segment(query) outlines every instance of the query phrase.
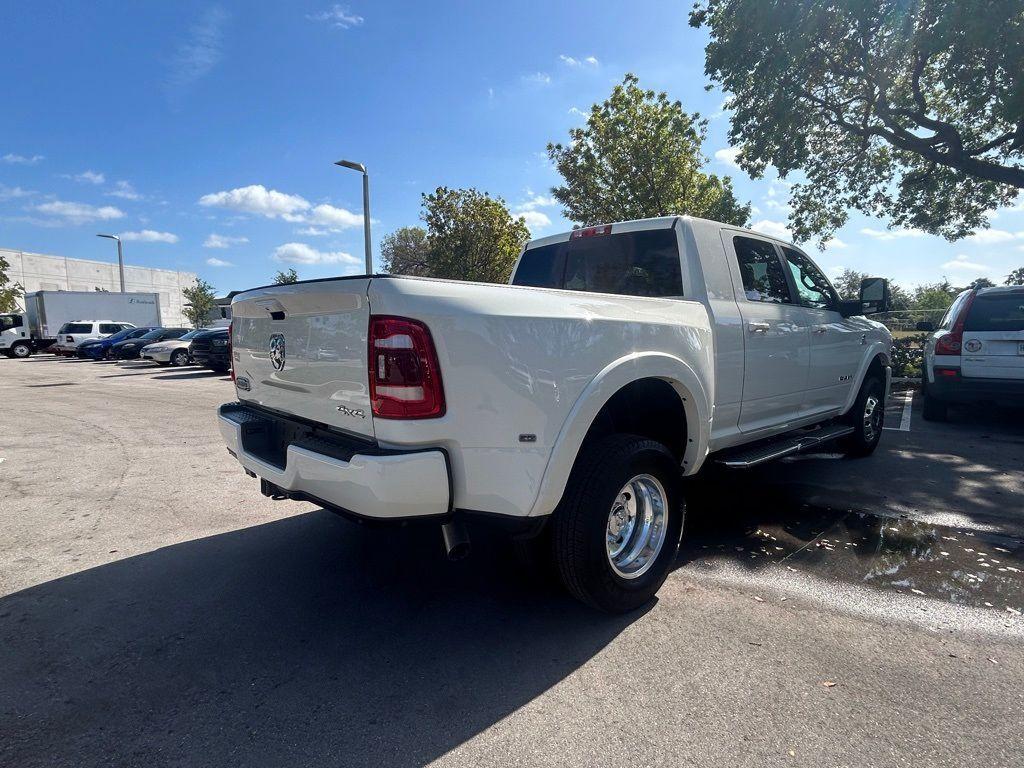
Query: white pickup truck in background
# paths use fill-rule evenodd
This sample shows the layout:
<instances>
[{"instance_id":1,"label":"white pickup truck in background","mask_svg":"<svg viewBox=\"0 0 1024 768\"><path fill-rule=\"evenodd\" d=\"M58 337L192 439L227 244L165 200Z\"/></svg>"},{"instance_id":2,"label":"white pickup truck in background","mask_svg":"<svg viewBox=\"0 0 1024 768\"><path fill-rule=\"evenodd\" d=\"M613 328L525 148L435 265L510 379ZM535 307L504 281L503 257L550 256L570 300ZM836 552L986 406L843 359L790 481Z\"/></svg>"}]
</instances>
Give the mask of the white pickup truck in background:
<instances>
[{"instance_id":1,"label":"white pickup truck in background","mask_svg":"<svg viewBox=\"0 0 1024 768\"><path fill-rule=\"evenodd\" d=\"M878 278L864 281L859 301L841 301L821 270L798 248L752 231L689 217L667 217L580 229L527 243L507 286L387 275L338 278L264 287L241 293L233 301L232 355L238 401L219 408L219 424L229 449L269 497L310 500L348 516L384 520L437 519L453 557L469 550L464 521L478 513L501 521L555 559L564 584L578 598L605 611L627 611L648 601L665 580L679 545L685 509L680 478L697 473L708 460L746 467L833 440L849 455L868 455L880 438L890 375L891 335L864 314L888 308L888 285Z\"/></svg>"}]
</instances>

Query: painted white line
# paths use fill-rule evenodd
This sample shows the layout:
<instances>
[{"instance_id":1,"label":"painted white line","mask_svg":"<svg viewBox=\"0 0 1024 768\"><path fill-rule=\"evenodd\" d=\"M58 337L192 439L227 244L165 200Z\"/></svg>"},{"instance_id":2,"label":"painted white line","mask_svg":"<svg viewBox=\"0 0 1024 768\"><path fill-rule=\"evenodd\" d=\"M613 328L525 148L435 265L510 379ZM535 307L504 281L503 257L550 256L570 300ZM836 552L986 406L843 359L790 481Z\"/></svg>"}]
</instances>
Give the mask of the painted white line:
<instances>
[{"instance_id":1,"label":"painted white line","mask_svg":"<svg viewBox=\"0 0 1024 768\"><path fill-rule=\"evenodd\" d=\"M898 427L883 427L884 430L899 431L909 432L911 423L912 403L914 392L913 390L907 390L904 394L903 408L900 423Z\"/></svg>"}]
</instances>

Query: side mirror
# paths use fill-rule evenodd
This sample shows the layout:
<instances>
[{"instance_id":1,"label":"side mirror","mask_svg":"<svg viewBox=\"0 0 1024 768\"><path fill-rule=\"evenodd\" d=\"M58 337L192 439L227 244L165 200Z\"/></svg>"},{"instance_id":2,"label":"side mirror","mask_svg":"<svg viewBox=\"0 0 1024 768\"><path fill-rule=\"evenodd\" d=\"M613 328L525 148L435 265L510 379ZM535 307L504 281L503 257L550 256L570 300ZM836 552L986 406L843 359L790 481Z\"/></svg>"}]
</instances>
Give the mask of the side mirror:
<instances>
[{"instance_id":1,"label":"side mirror","mask_svg":"<svg viewBox=\"0 0 1024 768\"><path fill-rule=\"evenodd\" d=\"M930 333L935 331L935 324L930 321L921 321L916 323L916 331L926 332Z\"/></svg>"},{"instance_id":2,"label":"side mirror","mask_svg":"<svg viewBox=\"0 0 1024 768\"><path fill-rule=\"evenodd\" d=\"M860 284L860 302L862 306L862 314L872 314L890 311L891 305L891 294L888 280L881 278L865 278Z\"/></svg>"}]
</instances>

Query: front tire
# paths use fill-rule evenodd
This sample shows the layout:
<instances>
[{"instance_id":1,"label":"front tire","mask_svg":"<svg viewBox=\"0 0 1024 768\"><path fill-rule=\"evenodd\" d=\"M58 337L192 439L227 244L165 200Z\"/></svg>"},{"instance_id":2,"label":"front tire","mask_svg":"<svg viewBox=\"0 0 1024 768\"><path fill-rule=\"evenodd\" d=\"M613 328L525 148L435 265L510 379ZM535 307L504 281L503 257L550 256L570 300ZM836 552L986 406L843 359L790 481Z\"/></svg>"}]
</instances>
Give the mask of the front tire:
<instances>
[{"instance_id":1,"label":"front tire","mask_svg":"<svg viewBox=\"0 0 1024 768\"><path fill-rule=\"evenodd\" d=\"M873 453L879 442L884 424L884 412L885 408L884 385L881 379L875 376L866 377L856 399L845 419L855 429L852 434L841 439L840 446L847 457L864 457Z\"/></svg>"},{"instance_id":2,"label":"front tire","mask_svg":"<svg viewBox=\"0 0 1024 768\"><path fill-rule=\"evenodd\" d=\"M183 367L189 364L189 355L188 351L184 349L181 349L174 352L171 357L170 360L171 365L175 367Z\"/></svg>"},{"instance_id":3,"label":"front tire","mask_svg":"<svg viewBox=\"0 0 1024 768\"><path fill-rule=\"evenodd\" d=\"M12 345L10 349L10 355L15 358L22 359L30 357L32 353L32 348L28 343L20 342Z\"/></svg>"},{"instance_id":4,"label":"front tire","mask_svg":"<svg viewBox=\"0 0 1024 768\"><path fill-rule=\"evenodd\" d=\"M634 435L613 435L584 448L577 460L563 498L551 519L555 558L562 581L573 596L592 607L616 614L633 610L650 601L665 580L676 557L683 526L685 507L682 496L679 466L665 445Z\"/></svg>"}]
</instances>

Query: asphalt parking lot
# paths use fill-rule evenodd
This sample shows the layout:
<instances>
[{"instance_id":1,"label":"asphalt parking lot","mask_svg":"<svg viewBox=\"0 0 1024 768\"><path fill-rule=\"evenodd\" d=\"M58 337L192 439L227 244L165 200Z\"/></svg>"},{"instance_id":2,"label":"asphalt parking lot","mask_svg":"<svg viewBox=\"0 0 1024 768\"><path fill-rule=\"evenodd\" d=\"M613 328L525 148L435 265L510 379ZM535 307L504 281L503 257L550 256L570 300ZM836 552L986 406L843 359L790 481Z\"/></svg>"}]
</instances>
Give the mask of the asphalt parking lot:
<instances>
[{"instance_id":1,"label":"asphalt parking lot","mask_svg":"<svg viewBox=\"0 0 1024 768\"><path fill-rule=\"evenodd\" d=\"M797 457L744 474L714 473L691 487L687 543L656 604L630 617L601 616L525 576L500 540L474 530L474 556L457 564L444 560L438 532L358 526L305 503L267 501L225 450L215 426L214 406L234 397L227 377L198 370L39 358L0 361L0 706L0 766L630 765L1019 766L1024 745L1024 420L1015 412L956 411L950 424L928 424L898 396L890 406L883 443L875 456L851 462L829 454Z\"/></svg>"}]
</instances>

